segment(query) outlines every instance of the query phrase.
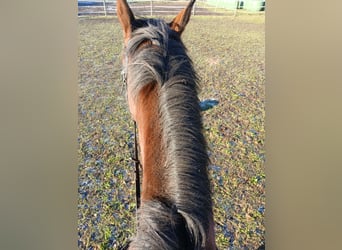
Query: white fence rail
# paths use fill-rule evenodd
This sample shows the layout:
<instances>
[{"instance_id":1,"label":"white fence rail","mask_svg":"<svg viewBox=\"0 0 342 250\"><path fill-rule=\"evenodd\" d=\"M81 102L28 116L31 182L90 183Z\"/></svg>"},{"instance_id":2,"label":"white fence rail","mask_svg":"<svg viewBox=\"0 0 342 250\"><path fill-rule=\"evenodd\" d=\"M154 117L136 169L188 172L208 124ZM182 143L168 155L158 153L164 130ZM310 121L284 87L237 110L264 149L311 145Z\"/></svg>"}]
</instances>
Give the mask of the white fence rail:
<instances>
[{"instance_id":1,"label":"white fence rail","mask_svg":"<svg viewBox=\"0 0 342 250\"><path fill-rule=\"evenodd\" d=\"M144 16L169 15L175 15L187 5L189 1L179 0L172 0L174 1L166 0L133 0L128 2L131 8L136 15ZM78 0L78 16L93 15L116 15L116 0ZM236 2L235 6L240 6L239 3L244 1L230 0L215 0L207 3L207 0L197 0L193 8L193 15L227 15L227 13L232 12L236 14L236 8L229 9L222 7L222 2L227 1L234 1Z\"/></svg>"}]
</instances>

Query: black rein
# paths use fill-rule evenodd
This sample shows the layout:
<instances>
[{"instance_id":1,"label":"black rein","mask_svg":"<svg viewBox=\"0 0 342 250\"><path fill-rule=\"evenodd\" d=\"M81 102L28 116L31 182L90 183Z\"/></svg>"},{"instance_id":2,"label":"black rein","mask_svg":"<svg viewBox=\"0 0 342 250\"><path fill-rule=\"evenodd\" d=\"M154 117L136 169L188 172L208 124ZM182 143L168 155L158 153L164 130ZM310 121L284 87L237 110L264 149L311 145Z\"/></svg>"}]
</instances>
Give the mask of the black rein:
<instances>
[{"instance_id":1,"label":"black rein","mask_svg":"<svg viewBox=\"0 0 342 250\"><path fill-rule=\"evenodd\" d=\"M136 186L136 204L137 210L140 206L140 185L140 162L138 158L138 151L137 132L137 128L135 120L134 123L134 155L132 158L132 159L135 163L135 174L136 178L135 182Z\"/></svg>"}]
</instances>

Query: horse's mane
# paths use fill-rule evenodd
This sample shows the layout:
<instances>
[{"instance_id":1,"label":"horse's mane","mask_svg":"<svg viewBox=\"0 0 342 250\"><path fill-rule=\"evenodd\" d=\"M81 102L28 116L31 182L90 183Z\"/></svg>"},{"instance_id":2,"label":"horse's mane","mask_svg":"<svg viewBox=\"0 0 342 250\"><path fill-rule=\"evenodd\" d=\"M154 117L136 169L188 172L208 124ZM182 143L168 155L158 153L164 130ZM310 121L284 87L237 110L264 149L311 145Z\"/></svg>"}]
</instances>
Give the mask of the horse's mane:
<instances>
[{"instance_id":1,"label":"horse's mane","mask_svg":"<svg viewBox=\"0 0 342 250\"><path fill-rule=\"evenodd\" d=\"M209 161L205 139L202 132L202 123L198 96L198 77L193 69L192 62L187 54L186 49L177 33L169 28L168 24L164 20L148 19L138 19L133 25L133 31L125 52L129 62L125 69L131 86L133 86L133 96L138 96L139 91L148 84L158 84L160 126L162 130L162 141L164 145L166 161L164 166L167 183L166 196L143 203L139 211L138 234L130 245L135 249L202 249L208 237L207 233L212 213L212 207L210 189L207 168ZM152 46L140 46L145 42L150 42Z\"/></svg>"},{"instance_id":2,"label":"horse's mane","mask_svg":"<svg viewBox=\"0 0 342 250\"><path fill-rule=\"evenodd\" d=\"M139 217L137 234L134 240L130 244L130 248L135 249L171 249L169 250L179 249L181 243L183 249L187 249L190 244L187 241L185 223L183 218L177 211L176 207L166 201L157 200L145 201L139 210L138 215Z\"/></svg>"}]
</instances>

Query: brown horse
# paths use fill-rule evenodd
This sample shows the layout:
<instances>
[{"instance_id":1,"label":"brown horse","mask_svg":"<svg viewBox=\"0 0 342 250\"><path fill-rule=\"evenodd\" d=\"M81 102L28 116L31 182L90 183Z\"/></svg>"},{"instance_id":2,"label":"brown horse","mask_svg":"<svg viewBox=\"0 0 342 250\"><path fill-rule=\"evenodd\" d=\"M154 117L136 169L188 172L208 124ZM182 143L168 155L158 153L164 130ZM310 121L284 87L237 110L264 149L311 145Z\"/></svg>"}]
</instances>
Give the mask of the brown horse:
<instances>
[{"instance_id":1,"label":"brown horse","mask_svg":"<svg viewBox=\"0 0 342 250\"><path fill-rule=\"evenodd\" d=\"M176 16L171 23L156 19L136 19L126 0L117 0L117 14L123 29L125 49L123 62L126 78L128 104L132 117L137 123L139 136L140 154L143 172L141 206L138 211L138 220L137 233L129 245L128 249L216 249L210 184L207 169L209 161L205 139L202 132L202 121L198 96L198 79L181 39L181 35L188 23L195 0L191 0L187 7Z\"/></svg>"}]
</instances>

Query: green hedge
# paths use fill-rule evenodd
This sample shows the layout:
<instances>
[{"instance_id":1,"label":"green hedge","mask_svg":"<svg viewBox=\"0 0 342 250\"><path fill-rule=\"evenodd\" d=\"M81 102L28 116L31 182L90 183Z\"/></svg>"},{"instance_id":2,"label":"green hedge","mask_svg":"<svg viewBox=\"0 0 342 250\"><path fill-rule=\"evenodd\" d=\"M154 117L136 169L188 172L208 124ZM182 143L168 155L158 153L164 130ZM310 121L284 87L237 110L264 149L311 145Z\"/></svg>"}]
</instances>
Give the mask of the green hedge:
<instances>
[{"instance_id":1,"label":"green hedge","mask_svg":"<svg viewBox=\"0 0 342 250\"><path fill-rule=\"evenodd\" d=\"M244 3L243 8L249 11L264 11L265 9L265 0L244 0Z\"/></svg>"},{"instance_id":2,"label":"green hedge","mask_svg":"<svg viewBox=\"0 0 342 250\"><path fill-rule=\"evenodd\" d=\"M245 9L249 11L264 11L265 9L265 0L240 0L238 8L241 9ZM207 3L213 6L222 8L231 9L233 9L232 10L237 8L238 2L237 0L207 0Z\"/></svg>"}]
</instances>

